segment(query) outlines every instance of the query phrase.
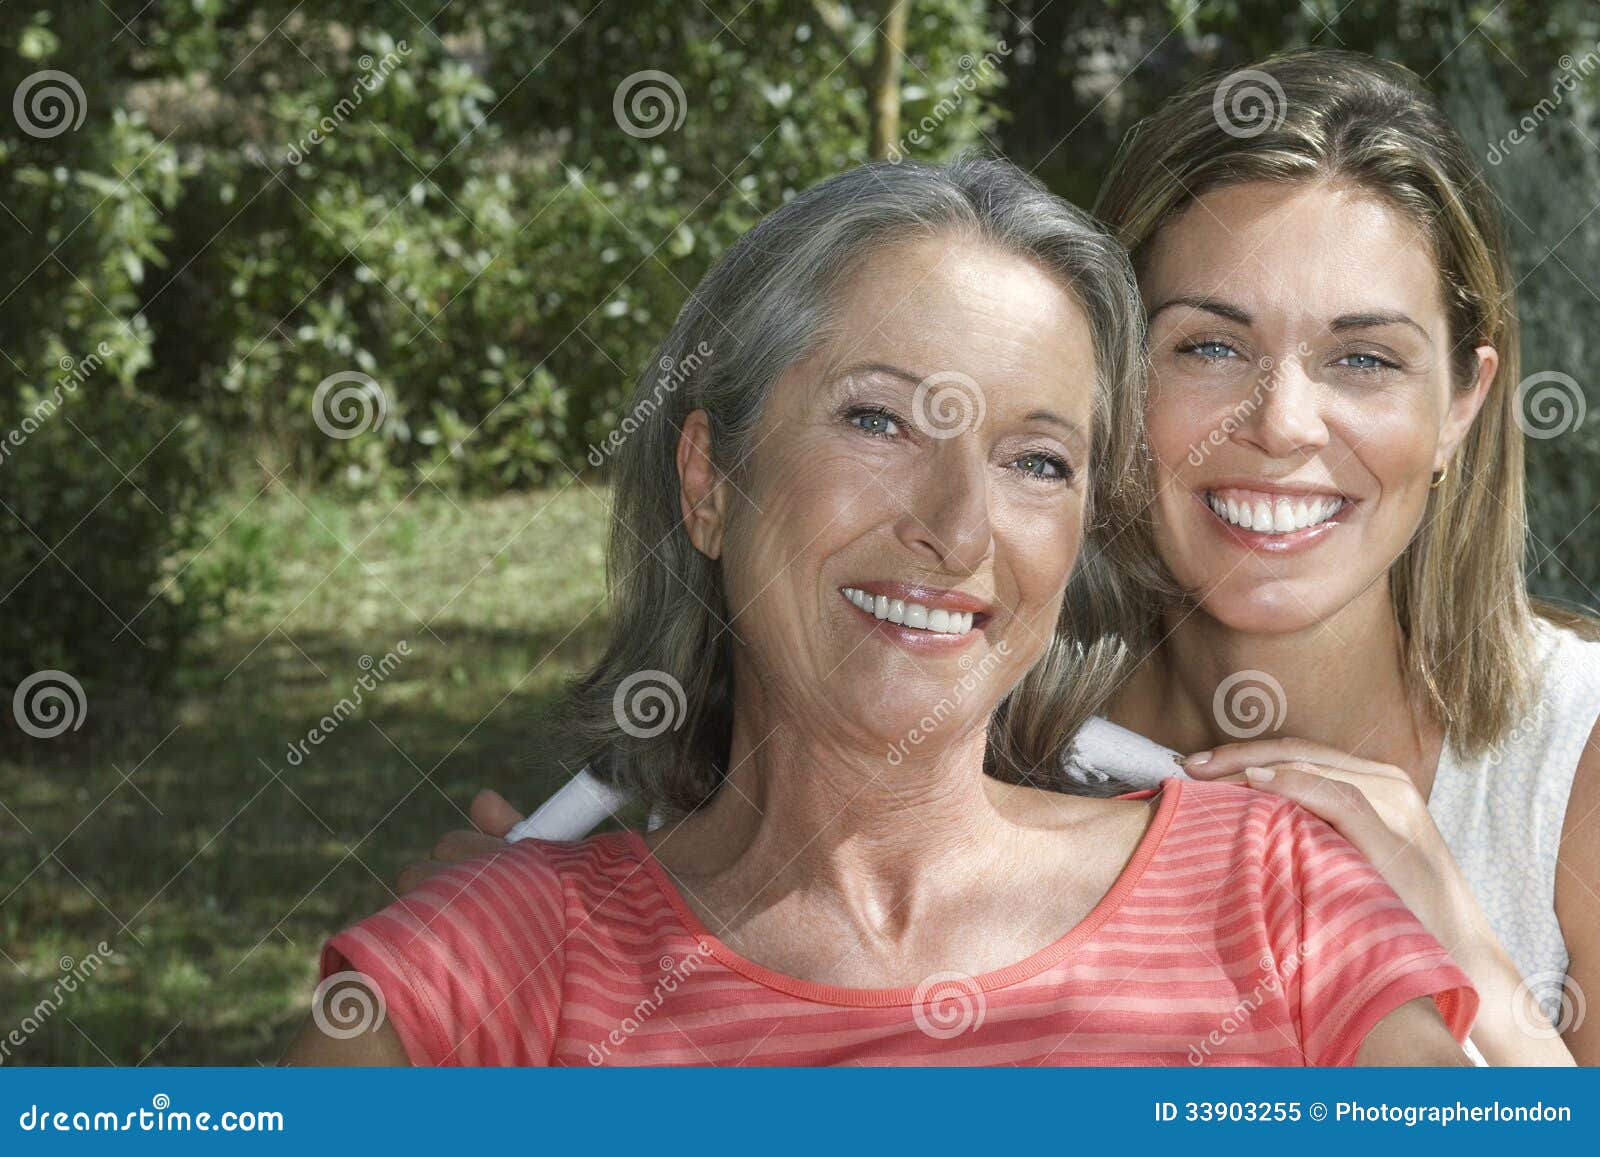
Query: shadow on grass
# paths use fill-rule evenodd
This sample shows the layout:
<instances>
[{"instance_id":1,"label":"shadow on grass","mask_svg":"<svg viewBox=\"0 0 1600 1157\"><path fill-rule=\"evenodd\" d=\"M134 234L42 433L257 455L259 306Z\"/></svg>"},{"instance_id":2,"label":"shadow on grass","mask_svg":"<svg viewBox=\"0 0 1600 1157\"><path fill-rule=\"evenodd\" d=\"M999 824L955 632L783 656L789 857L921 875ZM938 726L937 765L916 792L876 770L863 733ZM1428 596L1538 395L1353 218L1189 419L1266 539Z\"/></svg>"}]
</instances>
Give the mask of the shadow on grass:
<instances>
[{"instance_id":1,"label":"shadow on grass","mask_svg":"<svg viewBox=\"0 0 1600 1157\"><path fill-rule=\"evenodd\" d=\"M571 774L552 760L561 745L550 710L567 679L598 654L605 628L596 615L573 629L523 631L444 627L409 638L410 652L318 746L291 761L289 749L356 688L365 654L377 661L399 638L360 643L337 632L271 633L259 644L226 642L190 660L181 693L135 717L92 707L83 730L0 759L0 858L7 896L0 906L0 1035L17 1025L26 1039L3 1059L21 1064L248 1064L275 1061L305 1014L322 938L388 902L399 867L426 854L439 834L468 826L465 811L476 789L491 785L527 809L541 801ZM67 958L80 962L103 941L113 955L89 982L51 1002Z\"/></svg>"}]
</instances>

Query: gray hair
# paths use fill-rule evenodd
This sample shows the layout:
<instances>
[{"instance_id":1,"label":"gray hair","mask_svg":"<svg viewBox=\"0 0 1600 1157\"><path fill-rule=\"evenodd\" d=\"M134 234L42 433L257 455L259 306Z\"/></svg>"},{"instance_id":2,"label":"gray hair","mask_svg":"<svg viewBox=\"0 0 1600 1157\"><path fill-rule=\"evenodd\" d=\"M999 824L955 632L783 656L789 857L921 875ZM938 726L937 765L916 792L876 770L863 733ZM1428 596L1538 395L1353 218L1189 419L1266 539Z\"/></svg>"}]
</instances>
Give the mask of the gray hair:
<instances>
[{"instance_id":1,"label":"gray hair","mask_svg":"<svg viewBox=\"0 0 1600 1157\"><path fill-rule=\"evenodd\" d=\"M607 574L614 617L603 657L574 685L564 706L576 761L586 761L600 778L655 805L688 812L708 801L727 774L732 728L732 633L719 564L696 551L682 525L675 451L683 420L697 408L708 413L715 467L737 481L770 393L784 372L817 351L831 334L838 289L875 251L920 237L950 235L979 239L1038 263L1070 287L1087 318L1095 352L1096 386L1089 486L1091 544L1083 567L1113 574L1110 555L1149 549L1137 536L1116 532L1136 522L1125 511L1141 508L1146 477L1137 450L1144 411L1143 316L1126 252L1082 213L1007 161L969 157L946 165L876 162L851 169L802 193L758 223L718 261L692 293L635 389L628 411L634 429L616 447ZM1125 656L1106 652L1114 641L1073 641L1074 602L1097 597L1126 597L1081 569L1047 654L1002 704L991 725L987 771L1002 778L1065 788L1059 769L1064 747L1106 692L1096 673L1113 669Z\"/></svg>"}]
</instances>

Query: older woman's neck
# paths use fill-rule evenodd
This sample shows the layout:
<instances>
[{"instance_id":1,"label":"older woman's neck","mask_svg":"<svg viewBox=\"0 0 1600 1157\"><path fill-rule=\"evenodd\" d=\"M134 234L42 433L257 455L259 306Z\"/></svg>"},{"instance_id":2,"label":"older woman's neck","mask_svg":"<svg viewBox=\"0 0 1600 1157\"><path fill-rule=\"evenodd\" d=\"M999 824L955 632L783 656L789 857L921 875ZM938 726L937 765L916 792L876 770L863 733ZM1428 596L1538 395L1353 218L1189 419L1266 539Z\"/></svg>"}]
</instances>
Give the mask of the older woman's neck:
<instances>
[{"instance_id":1,"label":"older woman's neck","mask_svg":"<svg viewBox=\"0 0 1600 1157\"><path fill-rule=\"evenodd\" d=\"M944 745L932 740L891 761L883 745L827 733L827 728L768 719L759 724L735 726L728 779L711 805L698 813L694 843L703 849L696 871L721 872L737 867L773 873L799 871L808 879L852 886L867 875L887 882L898 876L925 876L932 864L990 845L994 833L1009 826L1003 806L1006 791L983 773L984 736L981 730Z\"/></svg>"}]
</instances>

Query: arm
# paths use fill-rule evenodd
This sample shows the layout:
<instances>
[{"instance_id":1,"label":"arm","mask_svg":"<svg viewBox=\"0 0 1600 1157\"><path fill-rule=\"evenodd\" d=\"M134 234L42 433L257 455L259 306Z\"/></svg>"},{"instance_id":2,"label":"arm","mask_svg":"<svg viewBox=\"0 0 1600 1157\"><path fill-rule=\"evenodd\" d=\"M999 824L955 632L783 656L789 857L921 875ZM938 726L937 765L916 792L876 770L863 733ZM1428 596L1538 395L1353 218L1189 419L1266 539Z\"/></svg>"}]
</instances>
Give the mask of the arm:
<instances>
[{"instance_id":1,"label":"arm","mask_svg":"<svg viewBox=\"0 0 1600 1157\"><path fill-rule=\"evenodd\" d=\"M384 1019L373 1029L353 1035L330 1035L323 1030L322 1025L338 1025L342 1016L333 1003L341 994L330 988L322 992L320 1007L307 1018L280 1063L287 1066L408 1066L410 1062L393 1024ZM368 989L366 996L368 1007L378 1007L377 1001ZM351 994L347 988L341 993L347 1000Z\"/></svg>"},{"instance_id":2,"label":"arm","mask_svg":"<svg viewBox=\"0 0 1600 1157\"><path fill-rule=\"evenodd\" d=\"M1526 990L1520 972L1500 942L1409 776L1399 768L1364 760L1309 741L1278 738L1216 747L1207 763L1187 769L1195 778L1242 780L1254 788L1292 800L1329 823L1379 869L1390 886L1470 977L1481 1001L1471 1038L1490 1065L1568 1066L1576 1062L1561 1036L1551 1029ZM1245 768L1265 767L1273 773L1267 780L1241 775Z\"/></svg>"},{"instance_id":3,"label":"arm","mask_svg":"<svg viewBox=\"0 0 1600 1157\"><path fill-rule=\"evenodd\" d=\"M1600 721L1596 723L1580 759L1569 798L1557 864L1555 908L1570 957L1562 1017L1558 1025L1575 1060L1581 1065L1600 1066L1600 1027L1584 1016L1583 999L1585 993L1600 993Z\"/></svg>"},{"instance_id":4,"label":"arm","mask_svg":"<svg viewBox=\"0 0 1600 1157\"><path fill-rule=\"evenodd\" d=\"M1359 1066L1471 1066L1471 1062L1452 1037L1432 997L1423 997L1403 1004L1382 1018L1368 1033L1359 1049L1355 1062Z\"/></svg>"}]
</instances>

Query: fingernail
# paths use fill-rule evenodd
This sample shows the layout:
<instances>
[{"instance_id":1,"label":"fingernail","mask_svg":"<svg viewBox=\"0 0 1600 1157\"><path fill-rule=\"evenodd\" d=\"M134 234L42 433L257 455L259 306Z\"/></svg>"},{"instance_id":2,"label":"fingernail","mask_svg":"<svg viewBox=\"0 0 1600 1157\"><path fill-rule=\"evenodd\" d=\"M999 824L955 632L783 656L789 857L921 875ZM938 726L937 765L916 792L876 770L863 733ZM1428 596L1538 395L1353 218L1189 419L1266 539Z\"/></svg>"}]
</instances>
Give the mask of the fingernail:
<instances>
[{"instance_id":1,"label":"fingernail","mask_svg":"<svg viewBox=\"0 0 1600 1157\"><path fill-rule=\"evenodd\" d=\"M1259 767L1250 767L1245 769L1246 778L1254 783L1261 783L1270 781L1275 778L1275 771L1269 768Z\"/></svg>"},{"instance_id":2,"label":"fingernail","mask_svg":"<svg viewBox=\"0 0 1600 1157\"><path fill-rule=\"evenodd\" d=\"M1186 765L1187 761L1187 757L1180 753L1175 752L1171 754L1174 762L1181 767Z\"/></svg>"},{"instance_id":3,"label":"fingernail","mask_svg":"<svg viewBox=\"0 0 1600 1157\"><path fill-rule=\"evenodd\" d=\"M1202 765L1210 761L1212 757L1212 751L1206 750L1189 755L1181 760L1187 764L1195 766Z\"/></svg>"}]
</instances>

